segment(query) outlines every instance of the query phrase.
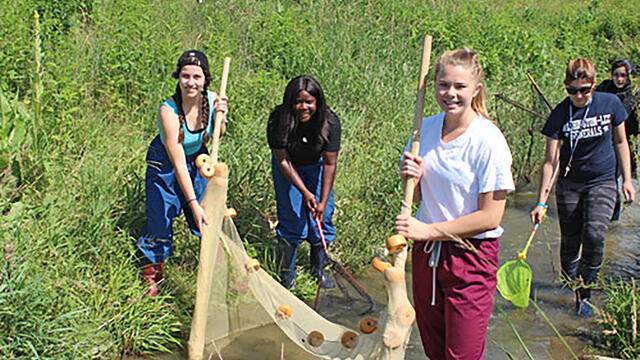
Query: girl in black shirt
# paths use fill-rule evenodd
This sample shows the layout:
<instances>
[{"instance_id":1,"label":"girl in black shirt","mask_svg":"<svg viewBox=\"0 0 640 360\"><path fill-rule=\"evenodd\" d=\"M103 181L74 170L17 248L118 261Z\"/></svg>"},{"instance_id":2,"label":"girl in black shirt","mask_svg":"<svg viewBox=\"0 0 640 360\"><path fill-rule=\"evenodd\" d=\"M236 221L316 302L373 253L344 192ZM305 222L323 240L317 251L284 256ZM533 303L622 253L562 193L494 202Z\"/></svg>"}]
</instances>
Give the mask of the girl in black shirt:
<instances>
[{"instance_id":1,"label":"girl in black shirt","mask_svg":"<svg viewBox=\"0 0 640 360\"><path fill-rule=\"evenodd\" d=\"M278 223L276 230L283 252L280 275L283 286L291 288L296 277L295 262L298 245L305 239L311 244L311 252L310 256L314 274L324 287L333 287L332 281L324 275L323 269L327 261L316 225L316 219L320 221L326 241L331 243L335 238L335 230L332 220L334 207L333 198L333 187L340 144L341 130L339 118L328 107L321 87L317 80L310 76L304 75L292 79L286 87L282 103L275 108L270 115L267 130L268 141L272 152L272 172L276 196Z\"/></svg>"}]
</instances>

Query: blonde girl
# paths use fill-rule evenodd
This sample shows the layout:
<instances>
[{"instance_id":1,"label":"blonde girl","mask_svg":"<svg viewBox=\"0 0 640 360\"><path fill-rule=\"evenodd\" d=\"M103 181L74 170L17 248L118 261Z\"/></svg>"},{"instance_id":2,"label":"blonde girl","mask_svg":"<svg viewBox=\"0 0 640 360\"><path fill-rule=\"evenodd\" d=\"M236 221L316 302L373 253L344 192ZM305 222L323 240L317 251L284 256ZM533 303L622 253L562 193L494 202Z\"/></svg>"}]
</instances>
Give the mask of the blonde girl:
<instances>
[{"instance_id":1,"label":"blonde girl","mask_svg":"<svg viewBox=\"0 0 640 360\"><path fill-rule=\"evenodd\" d=\"M504 231L500 226L505 209L507 193L514 189L511 168L512 159L508 145L502 133L490 119L485 104L484 79L483 70L474 51L467 48L444 53L437 61L435 68L436 100L443 112L423 119L419 156L410 155L408 145L401 164L400 173L402 178L412 177L420 181L414 199L421 202L415 218L400 216L396 219L396 232L413 239L412 262L413 293L418 325L426 354L431 359L482 359L485 351L487 325L491 314L496 285L496 267L498 256L498 239ZM449 242L443 232L451 233L470 240L484 258L491 260L491 264Z\"/></svg>"}]
</instances>

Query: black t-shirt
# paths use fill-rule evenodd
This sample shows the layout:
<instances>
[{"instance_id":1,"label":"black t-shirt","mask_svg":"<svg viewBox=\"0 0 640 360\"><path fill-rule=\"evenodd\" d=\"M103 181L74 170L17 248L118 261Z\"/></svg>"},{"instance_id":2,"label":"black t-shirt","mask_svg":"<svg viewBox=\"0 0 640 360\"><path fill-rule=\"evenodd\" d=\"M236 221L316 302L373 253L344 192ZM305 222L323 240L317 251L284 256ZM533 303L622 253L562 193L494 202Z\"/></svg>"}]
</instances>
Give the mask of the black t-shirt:
<instances>
[{"instance_id":1,"label":"black t-shirt","mask_svg":"<svg viewBox=\"0 0 640 360\"><path fill-rule=\"evenodd\" d=\"M275 132L282 128L278 124L280 118L277 114L278 110L274 111L270 116L267 131L268 142L271 149L286 149L291 160L294 165L307 165L316 163L324 152L337 152L340 150L341 138L341 125L338 116L331 110L327 107L328 137L327 141L321 141L317 133L317 129L311 121L304 123L299 123L295 133L292 138L288 147L283 140L281 136L276 136Z\"/></svg>"},{"instance_id":2,"label":"black t-shirt","mask_svg":"<svg viewBox=\"0 0 640 360\"><path fill-rule=\"evenodd\" d=\"M574 144L579 137L575 148L570 170L565 179L584 184L590 184L605 180L615 179L616 161L615 152L612 142L612 129L625 121L627 114L621 102L614 94L594 92L590 106L579 108L572 105L568 97L557 106L549 116L541 132L550 138L563 140L560 153L560 176L564 177L565 170L571 153L571 142L569 130L571 130ZM571 126L568 121L570 106L572 111ZM585 119L585 111L589 111Z\"/></svg>"},{"instance_id":3,"label":"black t-shirt","mask_svg":"<svg viewBox=\"0 0 640 360\"><path fill-rule=\"evenodd\" d=\"M596 91L611 93L615 94L621 101L628 115L628 117L625 122L625 126L627 138L628 138L632 135L638 135L638 125L637 108L640 102L640 92L633 93L634 89L629 82L623 89L619 89L611 79L606 79L596 88Z\"/></svg>"}]
</instances>

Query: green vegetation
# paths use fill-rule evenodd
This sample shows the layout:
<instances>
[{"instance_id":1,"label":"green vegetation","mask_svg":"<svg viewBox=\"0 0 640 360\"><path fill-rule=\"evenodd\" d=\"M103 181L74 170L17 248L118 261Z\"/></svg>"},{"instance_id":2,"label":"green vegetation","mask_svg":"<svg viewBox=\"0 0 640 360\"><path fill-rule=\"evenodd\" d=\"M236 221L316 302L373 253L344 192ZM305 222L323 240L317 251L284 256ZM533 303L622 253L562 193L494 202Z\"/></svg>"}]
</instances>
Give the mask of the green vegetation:
<instances>
[{"instance_id":1,"label":"green vegetation","mask_svg":"<svg viewBox=\"0 0 640 360\"><path fill-rule=\"evenodd\" d=\"M598 333L596 333L597 343L603 348L625 359L637 359L640 355L640 344L637 340L638 334L638 307L640 299L640 294L634 280L628 281L624 281L620 279L616 282L612 282L604 287L604 291L606 295L606 302L601 309L596 309Z\"/></svg>"},{"instance_id":2,"label":"green vegetation","mask_svg":"<svg viewBox=\"0 0 640 360\"><path fill-rule=\"evenodd\" d=\"M501 93L541 111L546 111L530 88L525 72L530 71L553 104L565 97L561 83L566 62L577 55L593 59L600 77L606 76L609 62L620 55L639 59L640 4L628 1L623 8L614 0L570 1L447 1L317 0L224 1L96 0L18 0L0 2L0 165L0 354L1 358L79 359L112 357L117 354L159 352L179 345L188 332L193 302L198 243L178 221L174 253L167 264L167 279L161 286L162 297L147 299L133 245L144 220L144 154L157 129L155 117L158 105L171 94L176 84L170 75L177 57L185 48L200 48L209 55L213 74L220 74L223 56L231 56L229 129L221 149L221 159L231 166L230 204L239 210L237 225L252 254L273 265L275 260L270 223L276 219L265 128L268 112L280 101L286 81L294 75L309 73L321 80L331 106L343 122L343 145L336 185L338 241L332 252L354 270L382 252L383 240L392 231L393 217L399 212L401 191L396 166L411 127L422 37L429 32L435 37L432 61L445 50L468 45L479 51L486 71L489 94ZM543 140L537 135L528 161L530 115L491 99L491 114L507 137L514 156L514 172L520 179L540 165ZM303 273L300 295L310 294L311 283ZM425 114L440 111L429 94ZM535 130L543 123L535 119Z\"/></svg>"}]
</instances>

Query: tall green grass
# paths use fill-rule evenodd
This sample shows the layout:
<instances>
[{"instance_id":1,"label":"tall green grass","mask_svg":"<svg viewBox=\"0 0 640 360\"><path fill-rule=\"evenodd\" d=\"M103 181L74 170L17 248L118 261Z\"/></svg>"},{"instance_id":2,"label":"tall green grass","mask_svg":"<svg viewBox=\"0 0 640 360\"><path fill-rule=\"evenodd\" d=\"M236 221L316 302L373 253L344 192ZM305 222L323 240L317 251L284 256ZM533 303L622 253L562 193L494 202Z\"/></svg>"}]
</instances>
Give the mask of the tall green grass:
<instances>
[{"instance_id":1,"label":"tall green grass","mask_svg":"<svg viewBox=\"0 0 640 360\"><path fill-rule=\"evenodd\" d=\"M612 353L625 359L637 359L640 355L640 344L637 340L638 336L638 304L640 301L640 295L635 280L625 281L618 279L604 287L604 291L607 297L605 303L602 308L596 309L597 321L597 330L595 337L599 346L607 350Z\"/></svg>"},{"instance_id":2,"label":"tall green grass","mask_svg":"<svg viewBox=\"0 0 640 360\"><path fill-rule=\"evenodd\" d=\"M397 174L397 160L408 139L414 105L421 39L427 33L434 35L433 59L446 50L468 45L478 50L486 71L488 92L503 94L544 112L539 100L529 87L526 72L530 71L553 103L563 99L562 72L568 59L582 55L594 60L600 77L606 77L609 63L620 55L638 59L639 4L630 3L621 8L614 0L581 2L483 1L464 2L408 0L228 1L92 0L20 0L0 2L0 108L0 246L14 253L0 265L0 358L108 358L118 354L163 351L180 343L189 330L199 240L190 236L183 221L176 222L175 250L167 265L167 279L161 286L161 297L154 299L139 296L145 292L133 246L144 221L144 154L157 129L155 117L158 105L172 93L176 82L170 76L177 56L187 48L202 48L209 56L213 74L220 74L224 55L233 57L228 89L230 100L229 127L220 151L231 170L229 203L241 213L236 222L250 252L272 267L276 264L272 239L275 211L265 130L268 113L281 99L285 84L293 76L307 72L319 79L343 126L343 141L335 187L338 238L332 251L345 264L355 270L383 251L383 239L393 231L393 219L400 209L400 184ZM525 160L530 141L527 131L533 119L516 109L491 101L489 110L507 137L514 156L514 174L532 173L542 160L543 140L536 133L530 161ZM308 296L312 284L302 268L300 295ZM436 113L431 77L425 114ZM34 10L39 14L39 26L34 25Z\"/></svg>"}]
</instances>

